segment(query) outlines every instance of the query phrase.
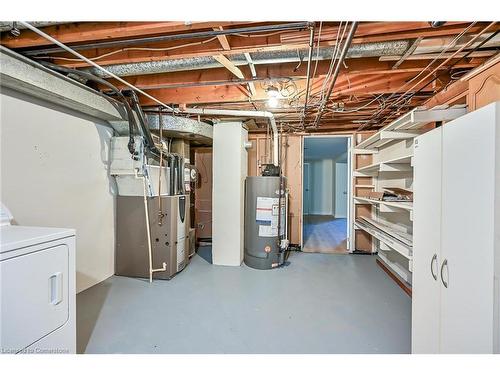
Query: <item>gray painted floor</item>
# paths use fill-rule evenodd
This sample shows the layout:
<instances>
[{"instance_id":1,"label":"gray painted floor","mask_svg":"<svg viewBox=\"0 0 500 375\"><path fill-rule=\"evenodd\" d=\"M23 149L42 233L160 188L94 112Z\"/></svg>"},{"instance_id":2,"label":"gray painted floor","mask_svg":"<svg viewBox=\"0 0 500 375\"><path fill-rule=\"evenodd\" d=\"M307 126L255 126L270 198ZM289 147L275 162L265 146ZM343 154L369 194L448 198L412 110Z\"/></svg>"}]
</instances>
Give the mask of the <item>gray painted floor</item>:
<instances>
[{"instance_id":1,"label":"gray painted floor","mask_svg":"<svg viewBox=\"0 0 500 375\"><path fill-rule=\"evenodd\" d=\"M152 285L143 280L115 276L77 295L77 339L79 352L92 353L410 353L411 299L375 264L375 257L367 255L344 255L292 253L287 267L266 271L253 270L245 266L235 267L214 266L196 254L188 268L170 281L154 281Z\"/></svg>"}]
</instances>

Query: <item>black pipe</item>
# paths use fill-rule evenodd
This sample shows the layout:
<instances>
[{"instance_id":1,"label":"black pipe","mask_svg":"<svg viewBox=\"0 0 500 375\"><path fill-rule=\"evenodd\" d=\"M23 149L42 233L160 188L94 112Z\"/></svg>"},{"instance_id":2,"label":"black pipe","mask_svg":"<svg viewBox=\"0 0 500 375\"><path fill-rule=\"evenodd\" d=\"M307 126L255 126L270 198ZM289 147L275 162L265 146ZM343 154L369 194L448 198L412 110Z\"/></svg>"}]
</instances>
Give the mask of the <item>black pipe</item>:
<instances>
[{"instance_id":1,"label":"black pipe","mask_svg":"<svg viewBox=\"0 0 500 375\"><path fill-rule=\"evenodd\" d=\"M278 31L291 30L299 30L311 27L313 23L307 22L301 22L297 23L293 23L273 25L257 26L229 29L197 32L171 35L164 35L151 37L122 40L76 45L69 45L73 50L77 51L100 48L109 48L123 46L128 46L140 44L153 43L186 39L193 39L218 36L240 34ZM22 53L27 56L35 56L54 53L65 52L65 50L59 47L49 47L49 48L26 50Z\"/></svg>"},{"instance_id":2,"label":"black pipe","mask_svg":"<svg viewBox=\"0 0 500 375\"><path fill-rule=\"evenodd\" d=\"M134 90L129 90L123 93L130 97L132 104L132 108L137 114L139 120L139 124L143 135L145 139L146 146L150 152L159 158L160 153L153 140L152 135L146 120L145 119L142 109L139 104L139 100L137 95Z\"/></svg>"},{"instance_id":3,"label":"black pipe","mask_svg":"<svg viewBox=\"0 0 500 375\"><path fill-rule=\"evenodd\" d=\"M77 75L86 79L106 86L115 94L120 98L120 102L124 105L127 114L129 126L129 139L128 148L130 153L135 156L134 137L134 124L137 128L137 125L132 110L127 100L120 90L115 86L108 81L100 77L94 75L88 72L66 67L61 66L48 62L44 61L40 61L40 64L50 69L63 73Z\"/></svg>"},{"instance_id":4,"label":"black pipe","mask_svg":"<svg viewBox=\"0 0 500 375\"><path fill-rule=\"evenodd\" d=\"M175 195L175 187L174 182L175 178L174 161L174 156L170 154L168 156L169 176L169 195Z\"/></svg>"},{"instance_id":5,"label":"black pipe","mask_svg":"<svg viewBox=\"0 0 500 375\"><path fill-rule=\"evenodd\" d=\"M178 194L182 194L183 192L183 180L182 161L182 157L179 155L174 155L174 160L176 175L177 179L176 182L176 193Z\"/></svg>"}]
</instances>

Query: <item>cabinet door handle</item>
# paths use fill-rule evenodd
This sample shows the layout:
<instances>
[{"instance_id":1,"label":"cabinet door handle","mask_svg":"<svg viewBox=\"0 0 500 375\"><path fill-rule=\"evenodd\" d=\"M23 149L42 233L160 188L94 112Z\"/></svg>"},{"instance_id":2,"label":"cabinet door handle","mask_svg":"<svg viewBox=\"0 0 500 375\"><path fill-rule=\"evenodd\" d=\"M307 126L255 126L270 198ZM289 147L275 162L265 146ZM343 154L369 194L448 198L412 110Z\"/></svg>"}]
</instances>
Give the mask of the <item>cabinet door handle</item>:
<instances>
[{"instance_id":1,"label":"cabinet door handle","mask_svg":"<svg viewBox=\"0 0 500 375\"><path fill-rule=\"evenodd\" d=\"M53 305L57 305L62 302L63 296L62 297L63 281L63 276L61 272L58 272L49 277L49 302Z\"/></svg>"},{"instance_id":2,"label":"cabinet door handle","mask_svg":"<svg viewBox=\"0 0 500 375\"><path fill-rule=\"evenodd\" d=\"M447 287L448 289L448 282L444 280L443 276L443 272L445 265L447 269L448 268L447 263L447 259L445 259L442 264L441 267L440 272L441 280L446 289Z\"/></svg>"},{"instance_id":3,"label":"cabinet door handle","mask_svg":"<svg viewBox=\"0 0 500 375\"><path fill-rule=\"evenodd\" d=\"M438 274L434 273L434 264L435 262L437 266L437 254L434 254L431 260L430 267L431 273L435 281L436 279L437 281L437 275Z\"/></svg>"}]
</instances>

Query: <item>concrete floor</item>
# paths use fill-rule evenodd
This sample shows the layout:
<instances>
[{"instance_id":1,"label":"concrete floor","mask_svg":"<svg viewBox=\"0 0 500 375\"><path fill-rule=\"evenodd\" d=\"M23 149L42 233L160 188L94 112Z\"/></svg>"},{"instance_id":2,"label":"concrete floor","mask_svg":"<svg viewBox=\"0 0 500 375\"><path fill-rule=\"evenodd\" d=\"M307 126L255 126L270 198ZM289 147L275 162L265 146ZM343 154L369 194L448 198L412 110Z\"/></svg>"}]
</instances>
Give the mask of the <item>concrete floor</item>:
<instances>
[{"instance_id":1,"label":"concrete floor","mask_svg":"<svg viewBox=\"0 0 500 375\"><path fill-rule=\"evenodd\" d=\"M283 268L266 271L253 270L245 266L235 267L213 266L200 255L207 255L206 247L196 255L187 269L170 281L154 281L152 285L143 280L114 276L77 295L77 331L78 351L88 353L410 353L411 299L375 264L375 257L368 255L344 255L292 253L289 258L290 264Z\"/></svg>"},{"instance_id":2,"label":"concrete floor","mask_svg":"<svg viewBox=\"0 0 500 375\"><path fill-rule=\"evenodd\" d=\"M347 254L347 219L343 218L335 218L330 215L304 215L304 240L303 251L308 252L334 253L341 254Z\"/></svg>"}]
</instances>

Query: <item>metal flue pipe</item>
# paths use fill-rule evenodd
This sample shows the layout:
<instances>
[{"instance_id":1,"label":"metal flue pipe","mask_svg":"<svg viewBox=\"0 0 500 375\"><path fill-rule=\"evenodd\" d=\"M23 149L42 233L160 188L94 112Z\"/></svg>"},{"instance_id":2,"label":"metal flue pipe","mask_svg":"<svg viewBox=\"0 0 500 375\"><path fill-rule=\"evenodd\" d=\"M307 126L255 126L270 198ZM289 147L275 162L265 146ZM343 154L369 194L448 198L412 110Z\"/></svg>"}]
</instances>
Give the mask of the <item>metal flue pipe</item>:
<instances>
[{"instance_id":1,"label":"metal flue pipe","mask_svg":"<svg viewBox=\"0 0 500 375\"><path fill-rule=\"evenodd\" d=\"M273 164L277 166L278 164L278 158L279 152L278 139L279 135L274 115L270 112L266 111L255 111L233 110L226 110L203 108L187 108L181 111L184 113L202 115L227 116L238 117L261 118L266 118L269 122L272 130L273 136Z\"/></svg>"},{"instance_id":2,"label":"metal flue pipe","mask_svg":"<svg viewBox=\"0 0 500 375\"><path fill-rule=\"evenodd\" d=\"M332 92L339 74L342 65L348 50L350 46L357 28L359 22L353 22L350 30L343 47L342 51L337 64L334 71L332 80L326 95L320 107L314 122L314 127L317 127L322 116L327 102Z\"/></svg>"}]
</instances>

